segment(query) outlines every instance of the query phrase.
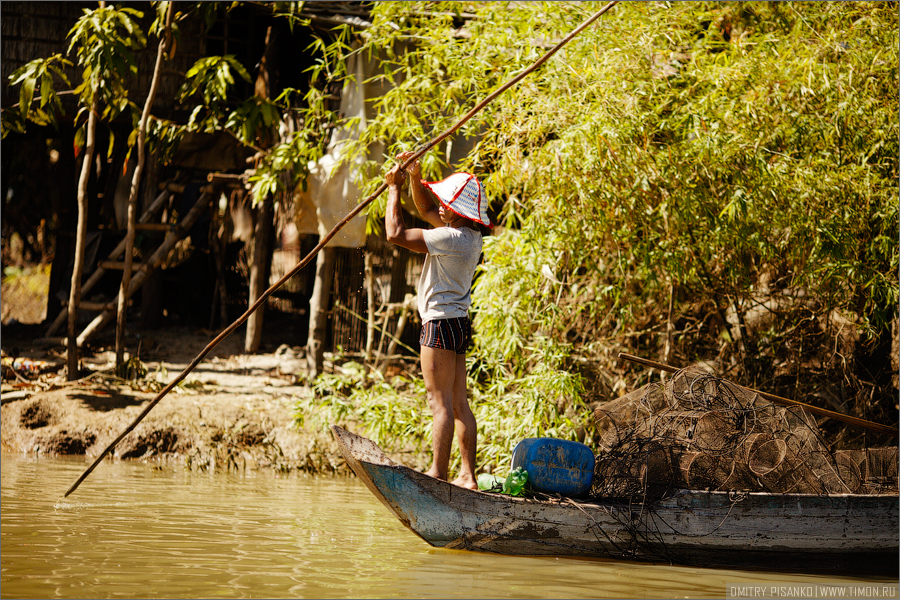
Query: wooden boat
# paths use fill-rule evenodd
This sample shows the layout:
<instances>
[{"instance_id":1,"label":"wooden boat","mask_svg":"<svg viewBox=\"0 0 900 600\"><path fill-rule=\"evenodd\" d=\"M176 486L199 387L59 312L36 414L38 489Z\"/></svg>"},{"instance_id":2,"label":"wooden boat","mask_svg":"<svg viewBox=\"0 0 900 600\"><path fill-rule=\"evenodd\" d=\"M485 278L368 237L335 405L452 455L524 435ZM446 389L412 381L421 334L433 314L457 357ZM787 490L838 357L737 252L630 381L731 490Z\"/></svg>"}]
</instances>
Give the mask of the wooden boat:
<instances>
[{"instance_id":1,"label":"wooden boat","mask_svg":"<svg viewBox=\"0 0 900 600\"><path fill-rule=\"evenodd\" d=\"M374 442L334 425L333 432L349 466L381 502L411 530L432 546L515 555L550 555L635 560L659 563L785 571L869 574L898 574L900 531L898 495L830 495L747 493L682 490L662 500L645 504L597 501L584 502L561 497L548 500L518 498L461 488L392 462Z\"/></svg>"}]
</instances>

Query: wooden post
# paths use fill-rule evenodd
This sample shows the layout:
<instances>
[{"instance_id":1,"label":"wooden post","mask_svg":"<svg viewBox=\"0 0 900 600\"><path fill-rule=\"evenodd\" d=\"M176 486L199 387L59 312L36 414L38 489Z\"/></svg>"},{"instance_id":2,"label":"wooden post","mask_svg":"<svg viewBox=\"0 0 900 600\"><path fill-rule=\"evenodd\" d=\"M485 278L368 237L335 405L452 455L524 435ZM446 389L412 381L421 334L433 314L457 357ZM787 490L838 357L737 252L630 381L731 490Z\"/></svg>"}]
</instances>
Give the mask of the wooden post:
<instances>
[{"instance_id":1,"label":"wooden post","mask_svg":"<svg viewBox=\"0 0 900 600\"><path fill-rule=\"evenodd\" d=\"M232 233L232 226L228 211L226 210L224 216L220 218L218 208L214 203L214 209L212 213L212 224L209 235L209 243L216 270L216 279L213 302L213 309L210 315L209 329L216 329L216 309L218 309L220 326L224 326L228 323L227 300L227 289L225 279L225 252Z\"/></svg>"},{"instance_id":2,"label":"wooden post","mask_svg":"<svg viewBox=\"0 0 900 600\"><path fill-rule=\"evenodd\" d=\"M673 314L675 290L675 285L670 280L669 289L669 298L667 314L666 331L665 343L663 357L663 362L668 363L671 354L673 343L674 324L672 318ZM660 371L662 381L665 382L665 371Z\"/></svg>"},{"instance_id":3,"label":"wooden post","mask_svg":"<svg viewBox=\"0 0 900 600\"><path fill-rule=\"evenodd\" d=\"M393 356L400 339L402 336L409 316L411 312L416 310L416 297L411 294L406 294L405 298L401 307L401 313L398 319L395 333L390 342L387 351L387 356Z\"/></svg>"},{"instance_id":4,"label":"wooden post","mask_svg":"<svg viewBox=\"0 0 900 600\"><path fill-rule=\"evenodd\" d=\"M68 308L67 368L67 381L73 381L79 378L78 355L78 346L76 336L77 315L78 305L81 299L81 281L83 269L86 240L88 199L87 190L94 153L97 112L99 108L99 91L94 90L94 96L92 100L88 117L86 139L86 144L84 148L84 157L78 185L78 215L74 263Z\"/></svg>"},{"instance_id":5,"label":"wooden post","mask_svg":"<svg viewBox=\"0 0 900 600\"><path fill-rule=\"evenodd\" d=\"M155 66L150 87L139 124L137 140L137 162L132 179L128 201L126 243L124 258L125 265L118 296L116 339L116 371L121 377L124 364L124 334L133 259L136 215L141 179L146 159L145 155L146 137L151 109L157 92L163 59L170 33L173 13L172 4L168 4L165 29L159 43Z\"/></svg>"},{"instance_id":6,"label":"wooden post","mask_svg":"<svg viewBox=\"0 0 900 600\"><path fill-rule=\"evenodd\" d=\"M374 344L375 318L375 304L373 264L373 255L371 251L365 250L364 263L365 281L367 296L367 330L365 352L365 361L367 362L371 360L372 349Z\"/></svg>"},{"instance_id":7,"label":"wooden post","mask_svg":"<svg viewBox=\"0 0 900 600\"><path fill-rule=\"evenodd\" d=\"M248 305L253 305L269 286L269 276L271 272L273 216L273 198L254 198L257 205L253 248L248 296ZM273 29L270 25L266 32L264 53L260 60L258 73L255 83L255 95L260 98L269 99L272 93L272 78L278 73L270 73L269 64L275 51ZM248 317L244 348L245 352L256 352L260 348L265 308L265 304ZM260 146L267 150L273 143L273 132L261 127L257 132Z\"/></svg>"},{"instance_id":8,"label":"wooden post","mask_svg":"<svg viewBox=\"0 0 900 600\"><path fill-rule=\"evenodd\" d=\"M392 254L390 287L389 296L387 302L396 303L402 302L406 293L408 288L406 275L409 257L409 251L404 248L394 247Z\"/></svg>"},{"instance_id":9,"label":"wooden post","mask_svg":"<svg viewBox=\"0 0 900 600\"><path fill-rule=\"evenodd\" d=\"M326 324L334 272L334 266L336 250L330 247L325 247L319 254L317 258L315 280L313 293L310 299L310 321L307 348L307 360L310 379L317 377L323 371L324 359L324 344L326 337Z\"/></svg>"},{"instance_id":10,"label":"wooden post","mask_svg":"<svg viewBox=\"0 0 900 600\"><path fill-rule=\"evenodd\" d=\"M257 207L254 234L254 242L250 275L248 304L252 305L263 293L269 286L269 277L271 269L273 217L272 203L268 201L261 201ZM261 343L265 305L261 305L259 309L248 317L244 350L249 353L258 351Z\"/></svg>"}]
</instances>

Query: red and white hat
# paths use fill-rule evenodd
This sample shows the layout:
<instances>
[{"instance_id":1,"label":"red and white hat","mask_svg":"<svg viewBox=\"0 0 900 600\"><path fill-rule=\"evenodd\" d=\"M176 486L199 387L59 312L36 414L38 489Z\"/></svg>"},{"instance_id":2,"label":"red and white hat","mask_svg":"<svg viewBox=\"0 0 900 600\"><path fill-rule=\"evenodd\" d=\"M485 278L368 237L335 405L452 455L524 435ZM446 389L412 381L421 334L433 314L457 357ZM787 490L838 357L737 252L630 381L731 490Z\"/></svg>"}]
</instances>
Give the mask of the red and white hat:
<instances>
[{"instance_id":1,"label":"red and white hat","mask_svg":"<svg viewBox=\"0 0 900 600\"><path fill-rule=\"evenodd\" d=\"M423 182L438 198L446 208L459 215L488 227L492 227L487 212L488 203L484 189L480 182L474 175L463 172L458 172L441 181L433 182Z\"/></svg>"}]
</instances>

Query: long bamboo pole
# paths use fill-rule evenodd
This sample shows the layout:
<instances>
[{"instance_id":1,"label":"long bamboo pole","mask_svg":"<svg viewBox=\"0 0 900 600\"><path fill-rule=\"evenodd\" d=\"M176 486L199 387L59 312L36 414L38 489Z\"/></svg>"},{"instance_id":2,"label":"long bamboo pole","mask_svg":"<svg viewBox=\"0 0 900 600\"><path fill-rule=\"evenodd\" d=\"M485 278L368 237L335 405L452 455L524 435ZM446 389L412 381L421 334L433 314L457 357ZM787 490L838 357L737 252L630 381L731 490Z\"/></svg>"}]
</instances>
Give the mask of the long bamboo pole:
<instances>
[{"instance_id":1,"label":"long bamboo pole","mask_svg":"<svg viewBox=\"0 0 900 600\"><path fill-rule=\"evenodd\" d=\"M210 351L242 324L267 300L270 295L309 263L312 259L334 236L337 232L374 200L387 188L387 183L382 183L377 190L355 208L326 234L307 256L261 295L248 309L245 313L213 339L182 372L165 387L148 405L140 414L97 458L67 490L65 496L70 495L104 458L150 411L164 397L194 369ZM518 75L492 93L462 117L457 123L412 154L400 167L404 169L458 129L473 116L500 95L543 64L560 49L616 4L619 0L612 0L584 22L540 58Z\"/></svg>"},{"instance_id":2,"label":"long bamboo pole","mask_svg":"<svg viewBox=\"0 0 900 600\"><path fill-rule=\"evenodd\" d=\"M791 406L799 406L814 414L834 419L893 437L897 437L898 433L897 428L838 413L804 403L742 386L738 386L776 403ZM672 373L676 373L679 369L666 364L624 353L619 353L619 357L636 363Z\"/></svg>"}]
</instances>

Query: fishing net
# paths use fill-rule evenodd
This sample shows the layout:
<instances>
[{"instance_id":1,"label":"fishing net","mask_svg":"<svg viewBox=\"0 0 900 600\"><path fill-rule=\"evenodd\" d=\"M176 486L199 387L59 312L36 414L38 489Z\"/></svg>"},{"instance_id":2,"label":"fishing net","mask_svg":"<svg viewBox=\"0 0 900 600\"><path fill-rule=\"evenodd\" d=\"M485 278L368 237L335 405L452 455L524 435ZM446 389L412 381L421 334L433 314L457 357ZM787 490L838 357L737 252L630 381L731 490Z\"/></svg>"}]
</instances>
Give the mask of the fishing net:
<instances>
[{"instance_id":1,"label":"fishing net","mask_svg":"<svg viewBox=\"0 0 900 600\"><path fill-rule=\"evenodd\" d=\"M858 493L880 493L897 489L897 447L832 453L822 439L814 418L801 407L776 405L752 391L694 368L687 368L678 372L665 383L649 384L598 408L594 416L600 439L591 494L596 497L639 499L643 501L661 498L678 489L698 489L821 494Z\"/></svg>"}]
</instances>

